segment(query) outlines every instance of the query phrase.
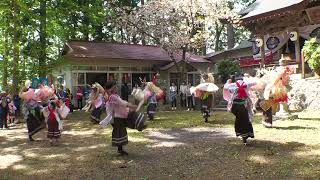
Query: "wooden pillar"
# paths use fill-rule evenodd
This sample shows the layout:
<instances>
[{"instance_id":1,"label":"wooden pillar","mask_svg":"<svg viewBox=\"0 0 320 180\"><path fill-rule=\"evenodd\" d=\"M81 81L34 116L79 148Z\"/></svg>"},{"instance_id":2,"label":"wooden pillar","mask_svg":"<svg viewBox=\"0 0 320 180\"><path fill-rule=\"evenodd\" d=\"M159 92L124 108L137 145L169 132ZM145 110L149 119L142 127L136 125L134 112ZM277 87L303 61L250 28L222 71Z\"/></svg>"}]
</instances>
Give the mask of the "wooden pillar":
<instances>
[{"instance_id":1,"label":"wooden pillar","mask_svg":"<svg viewBox=\"0 0 320 180\"><path fill-rule=\"evenodd\" d=\"M304 54L302 50L301 55L301 70L302 68L301 74L301 78L304 79L305 77L305 68L304 63L305 59L304 61Z\"/></svg>"},{"instance_id":2,"label":"wooden pillar","mask_svg":"<svg viewBox=\"0 0 320 180\"><path fill-rule=\"evenodd\" d=\"M261 40L262 38L262 46L260 48L261 57L260 68L263 68L265 65L265 47L264 36L262 36Z\"/></svg>"},{"instance_id":3,"label":"wooden pillar","mask_svg":"<svg viewBox=\"0 0 320 180\"><path fill-rule=\"evenodd\" d=\"M297 30L297 40L295 42L295 52L296 62L298 65L298 71L300 71L302 63L301 62L301 55L300 42L299 33Z\"/></svg>"}]
</instances>

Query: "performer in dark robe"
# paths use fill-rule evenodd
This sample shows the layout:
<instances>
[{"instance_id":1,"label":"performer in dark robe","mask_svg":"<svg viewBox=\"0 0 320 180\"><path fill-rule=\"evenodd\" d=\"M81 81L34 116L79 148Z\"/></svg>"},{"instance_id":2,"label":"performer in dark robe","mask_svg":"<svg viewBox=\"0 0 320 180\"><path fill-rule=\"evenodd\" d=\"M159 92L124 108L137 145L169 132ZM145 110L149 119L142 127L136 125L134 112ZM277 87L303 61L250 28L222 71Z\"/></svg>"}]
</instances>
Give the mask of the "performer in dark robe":
<instances>
[{"instance_id":1,"label":"performer in dark robe","mask_svg":"<svg viewBox=\"0 0 320 180\"><path fill-rule=\"evenodd\" d=\"M9 129L7 122L8 112L9 112L9 108L6 95L4 94L6 93L1 93L0 102L0 129L5 129L3 128Z\"/></svg>"},{"instance_id":2,"label":"performer in dark robe","mask_svg":"<svg viewBox=\"0 0 320 180\"><path fill-rule=\"evenodd\" d=\"M25 85L22 89L19 95L24 102L23 103L22 111L24 115L24 119L27 123L28 135L30 141L34 141L35 140L31 137L35 134L44 128L44 118L41 112L42 107L40 103L38 103L35 99L35 94L34 89L30 88L30 81L26 81Z\"/></svg>"},{"instance_id":3,"label":"performer in dark robe","mask_svg":"<svg viewBox=\"0 0 320 180\"><path fill-rule=\"evenodd\" d=\"M108 82L106 86L108 94L109 95L108 100L106 104L107 110L107 114L112 113L113 117L113 122L111 122L112 126L113 126L112 137L112 146L114 146L118 148L118 153L121 155L128 155L128 153L127 152L123 150L123 146L127 144L128 144L128 137L126 127L137 129L140 131L144 125L144 121L142 115L133 111L129 113L130 109L135 109L137 106L127 102L127 101L122 100L118 94L117 93L118 89L117 85L115 81L110 81L112 82Z\"/></svg>"},{"instance_id":4,"label":"performer in dark robe","mask_svg":"<svg viewBox=\"0 0 320 180\"><path fill-rule=\"evenodd\" d=\"M228 82L224 87L224 98L229 101L228 104L228 110L234 114L236 118L235 123L235 128L236 136L238 136L242 137L243 142L246 146L247 142L247 138L254 138L254 136L253 127L251 122L252 114L252 103L248 92L251 86L255 84L256 83L251 83L243 81L243 76L239 74L236 78L236 82L232 83ZM226 98L226 95L228 92L232 94Z\"/></svg>"},{"instance_id":5,"label":"performer in dark robe","mask_svg":"<svg viewBox=\"0 0 320 180\"><path fill-rule=\"evenodd\" d=\"M97 125L100 121L100 120L104 105L104 100L103 93L104 95L104 90L100 84L96 83L92 86L92 91L93 91L91 95L89 96L93 96L93 99L91 103L93 107L93 109L91 113L91 118L92 122L96 123Z\"/></svg>"}]
</instances>

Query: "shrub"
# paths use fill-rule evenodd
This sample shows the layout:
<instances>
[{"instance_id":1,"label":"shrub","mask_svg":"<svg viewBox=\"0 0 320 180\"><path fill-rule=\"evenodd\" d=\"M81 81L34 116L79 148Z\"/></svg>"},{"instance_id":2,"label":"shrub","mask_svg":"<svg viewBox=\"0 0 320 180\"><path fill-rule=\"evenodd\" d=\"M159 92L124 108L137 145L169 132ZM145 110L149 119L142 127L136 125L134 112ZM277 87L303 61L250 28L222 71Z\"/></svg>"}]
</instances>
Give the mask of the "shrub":
<instances>
[{"instance_id":1,"label":"shrub","mask_svg":"<svg viewBox=\"0 0 320 180\"><path fill-rule=\"evenodd\" d=\"M218 69L218 74L221 78L222 82L226 82L230 77L230 75L234 75L236 73L234 72L239 72L239 64L234 61L230 60L224 60L218 63L217 71Z\"/></svg>"},{"instance_id":2,"label":"shrub","mask_svg":"<svg viewBox=\"0 0 320 180\"><path fill-rule=\"evenodd\" d=\"M306 41L302 51L303 51L305 58L305 62L306 60L308 64L311 69L317 73L320 71L320 45L317 41L316 38L311 38L310 40Z\"/></svg>"}]
</instances>

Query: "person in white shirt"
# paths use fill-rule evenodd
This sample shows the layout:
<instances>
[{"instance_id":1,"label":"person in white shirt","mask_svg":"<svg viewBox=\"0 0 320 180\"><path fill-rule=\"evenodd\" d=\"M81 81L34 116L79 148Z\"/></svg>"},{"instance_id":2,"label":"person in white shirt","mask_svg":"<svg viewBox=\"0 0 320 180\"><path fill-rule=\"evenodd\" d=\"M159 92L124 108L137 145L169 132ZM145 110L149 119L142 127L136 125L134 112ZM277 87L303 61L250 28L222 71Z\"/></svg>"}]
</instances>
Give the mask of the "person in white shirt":
<instances>
[{"instance_id":1,"label":"person in white shirt","mask_svg":"<svg viewBox=\"0 0 320 180\"><path fill-rule=\"evenodd\" d=\"M190 90L192 86L191 83L188 83L187 88L186 94L187 98L187 104L188 110L186 111L194 110L194 107L193 94L192 95Z\"/></svg>"},{"instance_id":2,"label":"person in white shirt","mask_svg":"<svg viewBox=\"0 0 320 180\"><path fill-rule=\"evenodd\" d=\"M187 87L185 83L186 82L182 82L182 84L180 86L180 106L182 107L186 107L186 99Z\"/></svg>"},{"instance_id":3,"label":"person in white shirt","mask_svg":"<svg viewBox=\"0 0 320 180\"><path fill-rule=\"evenodd\" d=\"M170 94L169 98L171 102L172 110L176 109L176 104L177 90L177 86L173 83L171 83L171 85L169 89L170 93Z\"/></svg>"}]
</instances>

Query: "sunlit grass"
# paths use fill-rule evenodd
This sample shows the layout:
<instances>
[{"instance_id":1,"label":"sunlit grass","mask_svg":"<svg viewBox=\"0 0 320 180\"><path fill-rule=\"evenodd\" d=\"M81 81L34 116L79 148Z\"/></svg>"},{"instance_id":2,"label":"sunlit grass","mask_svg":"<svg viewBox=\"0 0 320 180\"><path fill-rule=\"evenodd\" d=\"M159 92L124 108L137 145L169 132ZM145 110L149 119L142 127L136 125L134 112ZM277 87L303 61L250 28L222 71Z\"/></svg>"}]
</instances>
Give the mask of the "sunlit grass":
<instances>
[{"instance_id":1,"label":"sunlit grass","mask_svg":"<svg viewBox=\"0 0 320 180\"><path fill-rule=\"evenodd\" d=\"M111 138L112 126L104 129L90 122L88 113L78 112L73 113L64 123L64 129L58 147L51 147L45 137L45 130L35 136L37 141L33 143L27 143L26 129L22 124L15 130L0 131L0 160L0 179L57 179L61 177L68 179L197 179L237 179L290 179L298 178L317 179L320 175L320 147L319 143L320 135L320 122L316 120L279 120L274 122L274 128L268 129L261 126L261 116L255 116L253 123L255 135L255 140L250 139L247 147L243 146L239 139L234 138L234 116L228 112L214 112L210 118L209 123L205 123L199 111L188 112L184 111L164 111L157 112L155 120L147 122L148 128L141 133L136 130L128 129L129 143L125 148L129 153L129 157L117 157L116 148L111 147ZM228 136L215 137L219 135L207 130L213 130L221 133L225 132Z\"/></svg>"}]
</instances>

